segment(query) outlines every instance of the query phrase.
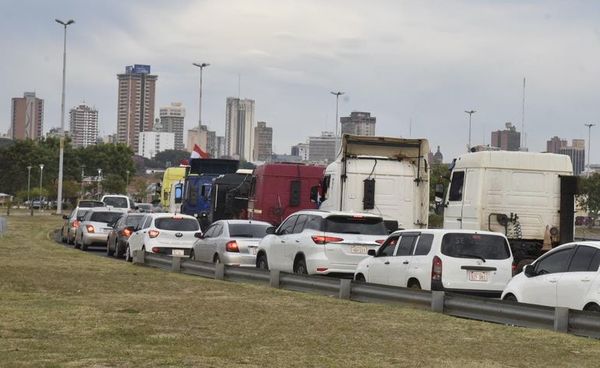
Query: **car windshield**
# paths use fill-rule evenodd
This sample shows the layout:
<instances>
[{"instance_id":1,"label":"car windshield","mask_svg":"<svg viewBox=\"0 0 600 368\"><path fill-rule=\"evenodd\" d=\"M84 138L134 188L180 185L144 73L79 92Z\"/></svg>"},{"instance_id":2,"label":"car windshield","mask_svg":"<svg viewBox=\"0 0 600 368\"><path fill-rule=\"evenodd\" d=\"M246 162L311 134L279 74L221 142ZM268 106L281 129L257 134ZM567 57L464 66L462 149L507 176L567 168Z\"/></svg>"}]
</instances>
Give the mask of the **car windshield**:
<instances>
[{"instance_id":1,"label":"car windshield","mask_svg":"<svg viewBox=\"0 0 600 368\"><path fill-rule=\"evenodd\" d=\"M98 222L109 223L113 223L117 221L123 214L124 213L118 212L94 212L90 215L89 221Z\"/></svg>"},{"instance_id":2,"label":"car windshield","mask_svg":"<svg viewBox=\"0 0 600 368\"><path fill-rule=\"evenodd\" d=\"M378 217L364 216L357 215L355 216L330 216L326 218L324 232L353 234L374 235L388 235L383 219Z\"/></svg>"},{"instance_id":3,"label":"car windshield","mask_svg":"<svg viewBox=\"0 0 600 368\"><path fill-rule=\"evenodd\" d=\"M155 227L162 230L181 231L199 231L199 225L198 221L194 219L177 217L171 218L159 218L155 220Z\"/></svg>"},{"instance_id":4,"label":"car windshield","mask_svg":"<svg viewBox=\"0 0 600 368\"><path fill-rule=\"evenodd\" d=\"M506 259L510 257L509 247L504 237L500 236L484 234L454 233L448 233L443 236L441 250L443 254L451 257L464 258L495 259Z\"/></svg>"},{"instance_id":5,"label":"car windshield","mask_svg":"<svg viewBox=\"0 0 600 368\"><path fill-rule=\"evenodd\" d=\"M145 216L141 215L129 215L125 220L125 226L128 227L133 227L137 229L141 227L141 223Z\"/></svg>"},{"instance_id":6,"label":"car windshield","mask_svg":"<svg viewBox=\"0 0 600 368\"><path fill-rule=\"evenodd\" d=\"M114 207L119 208L128 208L128 203L127 198L121 197L107 197L103 199L103 201L105 205Z\"/></svg>"},{"instance_id":7,"label":"car windshield","mask_svg":"<svg viewBox=\"0 0 600 368\"><path fill-rule=\"evenodd\" d=\"M230 237L235 238L235 237L256 238L263 238L266 234L266 229L270 226L266 224L245 223L243 224L230 224L228 225Z\"/></svg>"}]
</instances>

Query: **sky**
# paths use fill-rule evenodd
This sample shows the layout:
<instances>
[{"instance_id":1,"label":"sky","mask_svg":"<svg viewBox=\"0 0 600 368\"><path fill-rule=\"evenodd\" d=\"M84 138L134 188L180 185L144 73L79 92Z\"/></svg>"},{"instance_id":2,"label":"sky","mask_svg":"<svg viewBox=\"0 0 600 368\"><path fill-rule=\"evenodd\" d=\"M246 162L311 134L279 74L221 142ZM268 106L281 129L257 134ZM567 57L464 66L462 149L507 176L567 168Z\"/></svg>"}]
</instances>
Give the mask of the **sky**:
<instances>
[{"instance_id":1,"label":"sky","mask_svg":"<svg viewBox=\"0 0 600 368\"><path fill-rule=\"evenodd\" d=\"M156 108L181 101L186 108L185 129L198 125L199 70L191 63L204 62L212 64L204 70L202 122L223 136L225 128L225 100L229 96L255 99L255 117L273 128L273 146L276 153L289 153L290 146L335 128L335 98L329 91L345 91L338 104L341 117L353 111L367 111L377 118L376 135L428 138L433 151L440 146L446 162L466 151L469 128L467 110L476 110L472 117L472 145L490 142L491 131L504 128L506 121L522 127L523 78L526 78L524 124L529 151L545 151L547 140L555 135L569 140L589 137L585 123L598 123L591 131L591 163L600 163L600 1L516 1L255 0L103 0L0 0L0 132L6 132L10 126L11 98L32 90L45 101L44 130L60 126L63 29L53 19L76 20L68 29L67 41L66 126L68 130L68 109L84 102L99 109L100 135L115 133L117 113L117 73L122 73L128 64L150 64L157 77Z\"/></svg>"}]
</instances>

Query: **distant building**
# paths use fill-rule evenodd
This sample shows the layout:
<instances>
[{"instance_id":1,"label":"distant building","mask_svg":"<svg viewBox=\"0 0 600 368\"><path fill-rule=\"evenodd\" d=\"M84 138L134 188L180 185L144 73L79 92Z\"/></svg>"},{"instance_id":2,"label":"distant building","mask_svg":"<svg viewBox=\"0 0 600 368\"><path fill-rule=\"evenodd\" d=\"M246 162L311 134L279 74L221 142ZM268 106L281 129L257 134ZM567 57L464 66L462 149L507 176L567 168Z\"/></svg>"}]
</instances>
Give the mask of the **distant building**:
<instances>
[{"instance_id":1,"label":"distant building","mask_svg":"<svg viewBox=\"0 0 600 368\"><path fill-rule=\"evenodd\" d=\"M147 132L141 132L139 135L139 145L137 153L139 155L149 159L154 158L154 156L160 152L167 150L173 150L175 142L175 134L170 132L160 132L151 131Z\"/></svg>"},{"instance_id":2,"label":"distant building","mask_svg":"<svg viewBox=\"0 0 600 368\"><path fill-rule=\"evenodd\" d=\"M12 97L11 126L12 139L17 140L31 139L34 140L41 138L43 133L44 105L44 100L37 98L35 92L25 92L22 98L17 97L13 98Z\"/></svg>"},{"instance_id":3,"label":"distant building","mask_svg":"<svg viewBox=\"0 0 600 368\"><path fill-rule=\"evenodd\" d=\"M585 140L581 139L573 139L571 146L566 145L560 148L558 153L568 155L571 159L573 167L573 175L580 175L584 171L585 167Z\"/></svg>"},{"instance_id":4,"label":"distant building","mask_svg":"<svg viewBox=\"0 0 600 368\"><path fill-rule=\"evenodd\" d=\"M429 162L433 164L441 164L443 161L443 156L440 150L440 146L438 144L437 148L437 152L435 154L431 152L429 152L428 157Z\"/></svg>"},{"instance_id":5,"label":"distant building","mask_svg":"<svg viewBox=\"0 0 600 368\"><path fill-rule=\"evenodd\" d=\"M225 131L226 149L226 155L237 159L249 161L252 159L254 140L254 133L253 129L254 121L255 101L250 99L243 99L228 97L226 101L226 127Z\"/></svg>"},{"instance_id":6,"label":"distant building","mask_svg":"<svg viewBox=\"0 0 600 368\"><path fill-rule=\"evenodd\" d=\"M336 140L335 136L333 132L322 132L322 135L317 137L309 137L309 161L323 163L329 163L335 160L336 154Z\"/></svg>"},{"instance_id":7,"label":"distant building","mask_svg":"<svg viewBox=\"0 0 600 368\"><path fill-rule=\"evenodd\" d=\"M300 157L302 161L308 161L309 159L309 144L305 143L299 143L296 145L291 147L291 155Z\"/></svg>"},{"instance_id":8,"label":"distant building","mask_svg":"<svg viewBox=\"0 0 600 368\"><path fill-rule=\"evenodd\" d=\"M147 132L152 130L154 122L155 95L157 76L150 74L150 65L144 65L136 64L132 66L126 66L125 73L117 75L118 81L118 104L117 131L118 143L122 143L126 144L132 148L134 152L138 152L139 136L141 132Z\"/></svg>"},{"instance_id":9,"label":"distant building","mask_svg":"<svg viewBox=\"0 0 600 368\"><path fill-rule=\"evenodd\" d=\"M567 146L567 140L562 139L557 136L553 136L550 140L547 141L547 146L546 151L549 153L560 153L560 149Z\"/></svg>"},{"instance_id":10,"label":"distant building","mask_svg":"<svg viewBox=\"0 0 600 368\"><path fill-rule=\"evenodd\" d=\"M226 152L225 137L223 136L216 136L216 141L215 139L216 145L216 153L215 157L218 158L222 158L220 157L226 156Z\"/></svg>"},{"instance_id":11,"label":"distant building","mask_svg":"<svg viewBox=\"0 0 600 368\"><path fill-rule=\"evenodd\" d=\"M216 157L218 153L216 147L216 134L214 131L210 131L206 125L201 125L200 133L198 133L198 128L193 128L188 130L187 143L186 147L189 152L193 151L194 145L198 144L201 149L206 152L212 157Z\"/></svg>"},{"instance_id":12,"label":"distant building","mask_svg":"<svg viewBox=\"0 0 600 368\"><path fill-rule=\"evenodd\" d=\"M347 133L348 134L370 136L375 136L376 118L371 116L370 112L351 112L350 117L341 117L340 121L341 123L341 133L343 134Z\"/></svg>"},{"instance_id":13,"label":"distant building","mask_svg":"<svg viewBox=\"0 0 600 368\"><path fill-rule=\"evenodd\" d=\"M278 162L300 162L302 161L301 157L293 155L283 154L273 154L271 160L271 161Z\"/></svg>"},{"instance_id":14,"label":"distant building","mask_svg":"<svg viewBox=\"0 0 600 368\"><path fill-rule=\"evenodd\" d=\"M81 103L79 106L75 107L70 110L70 134L73 145L77 147L86 147L90 145L94 145L97 143L98 135L98 112L96 109Z\"/></svg>"},{"instance_id":15,"label":"distant building","mask_svg":"<svg viewBox=\"0 0 600 368\"><path fill-rule=\"evenodd\" d=\"M184 120L186 111L181 102L172 102L170 106L161 107L159 111L160 121L160 132L169 132L174 133L175 139L175 150L185 150L184 139Z\"/></svg>"},{"instance_id":16,"label":"distant building","mask_svg":"<svg viewBox=\"0 0 600 368\"><path fill-rule=\"evenodd\" d=\"M117 134L109 134L111 135L101 136L103 137L98 137L97 142L97 144L116 144L117 142Z\"/></svg>"},{"instance_id":17,"label":"distant building","mask_svg":"<svg viewBox=\"0 0 600 368\"><path fill-rule=\"evenodd\" d=\"M505 125L505 130L501 130L495 131L491 133L491 146L497 147L501 150L510 151L520 151L520 145L521 133L517 131L515 126L512 123L508 122Z\"/></svg>"},{"instance_id":18,"label":"distant building","mask_svg":"<svg viewBox=\"0 0 600 368\"><path fill-rule=\"evenodd\" d=\"M267 127L265 122L257 122L257 125L254 129L254 135L255 139L254 146L254 161L270 161L272 154L272 145L273 131L272 127Z\"/></svg>"}]
</instances>

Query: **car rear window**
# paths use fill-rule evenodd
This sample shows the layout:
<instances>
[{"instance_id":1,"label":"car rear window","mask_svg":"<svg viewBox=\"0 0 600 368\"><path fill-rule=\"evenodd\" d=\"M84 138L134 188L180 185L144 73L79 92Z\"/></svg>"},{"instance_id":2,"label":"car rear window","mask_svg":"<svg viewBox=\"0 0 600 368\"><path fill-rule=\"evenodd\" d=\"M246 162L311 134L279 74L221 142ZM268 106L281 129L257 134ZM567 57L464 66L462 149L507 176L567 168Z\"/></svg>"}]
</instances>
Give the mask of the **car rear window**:
<instances>
[{"instance_id":1,"label":"car rear window","mask_svg":"<svg viewBox=\"0 0 600 368\"><path fill-rule=\"evenodd\" d=\"M88 210L78 210L77 214L76 216L77 220L81 221L85 216L88 212Z\"/></svg>"},{"instance_id":2,"label":"car rear window","mask_svg":"<svg viewBox=\"0 0 600 368\"><path fill-rule=\"evenodd\" d=\"M353 234L374 235L387 235L388 233L382 218L367 216L330 216L326 218L324 230L325 232Z\"/></svg>"},{"instance_id":3,"label":"car rear window","mask_svg":"<svg viewBox=\"0 0 600 368\"><path fill-rule=\"evenodd\" d=\"M258 238L263 238L266 234L266 229L270 226L263 224L253 224L247 223L249 224L229 224L229 229L230 237L235 237Z\"/></svg>"},{"instance_id":4,"label":"car rear window","mask_svg":"<svg viewBox=\"0 0 600 368\"><path fill-rule=\"evenodd\" d=\"M441 250L443 254L451 257L464 258L502 259L506 259L510 257L509 247L506 240L500 236L484 234L452 233L448 233L443 236Z\"/></svg>"},{"instance_id":5,"label":"car rear window","mask_svg":"<svg viewBox=\"0 0 600 368\"><path fill-rule=\"evenodd\" d=\"M123 214L124 213L118 212L93 212L90 217L89 221L97 222L112 223L116 222Z\"/></svg>"},{"instance_id":6,"label":"car rear window","mask_svg":"<svg viewBox=\"0 0 600 368\"><path fill-rule=\"evenodd\" d=\"M140 228L141 226L142 221L143 221L144 217L143 215L139 215L137 216L127 216L127 218L125 220L125 226L132 226L136 228Z\"/></svg>"},{"instance_id":7,"label":"car rear window","mask_svg":"<svg viewBox=\"0 0 600 368\"><path fill-rule=\"evenodd\" d=\"M188 218L180 218L174 217L172 218L159 218L155 220L155 227L162 230L181 231L199 231L199 224L197 220Z\"/></svg>"},{"instance_id":8,"label":"car rear window","mask_svg":"<svg viewBox=\"0 0 600 368\"><path fill-rule=\"evenodd\" d=\"M108 206L110 206L118 208L128 208L128 202L126 198L120 197L107 197L102 201Z\"/></svg>"},{"instance_id":9,"label":"car rear window","mask_svg":"<svg viewBox=\"0 0 600 368\"><path fill-rule=\"evenodd\" d=\"M106 204L100 201L93 201L83 200L78 202L78 207L85 208L98 207L102 207Z\"/></svg>"}]
</instances>

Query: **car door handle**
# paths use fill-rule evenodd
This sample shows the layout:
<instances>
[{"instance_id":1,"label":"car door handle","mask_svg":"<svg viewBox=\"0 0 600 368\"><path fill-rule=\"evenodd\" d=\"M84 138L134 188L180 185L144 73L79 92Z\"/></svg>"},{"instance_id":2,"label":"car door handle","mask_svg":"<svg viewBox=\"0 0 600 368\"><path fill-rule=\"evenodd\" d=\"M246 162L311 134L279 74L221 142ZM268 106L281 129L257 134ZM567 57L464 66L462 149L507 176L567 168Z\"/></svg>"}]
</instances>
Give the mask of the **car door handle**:
<instances>
[{"instance_id":1,"label":"car door handle","mask_svg":"<svg viewBox=\"0 0 600 368\"><path fill-rule=\"evenodd\" d=\"M408 262L410 261L404 261L403 264L405 264L405 265L410 263Z\"/></svg>"},{"instance_id":2,"label":"car door handle","mask_svg":"<svg viewBox=\"0 0 600 368\"><path fill-rule=\"evenodd\" d=\"M390 263L391 262L387 261L383 263L386 265L389 265Z\"/></svg>"},{"instance_id":3,"label":"car door handle","mask_svg":"<svg viewBox=\"0 0 600 368\"><path fill-rule=\"evenodd\" d=\"M300 243L300 241L299 240L295 240L296 243Z\"/></svg>"},{"instance_id":4,"label":"car door handle","mask_svg":"<svg viewBox=\"0 0 600 368\"><path fill-rule=\"evenodd\" d=\"M579 281L586 282L590 282L591 280L591 278L584 278Z\"/></svg>"},{"instance_id":5,"label":"car door handle","mask_svg":"<svg viewBox=\"0 0 600 368\"><path fill-rule=\"evenodd\" d=\"M555 278L551 279L548 279L548 282L553 283L557 283L557 279L553 279Z\"/></svg>"}]
</instances>

